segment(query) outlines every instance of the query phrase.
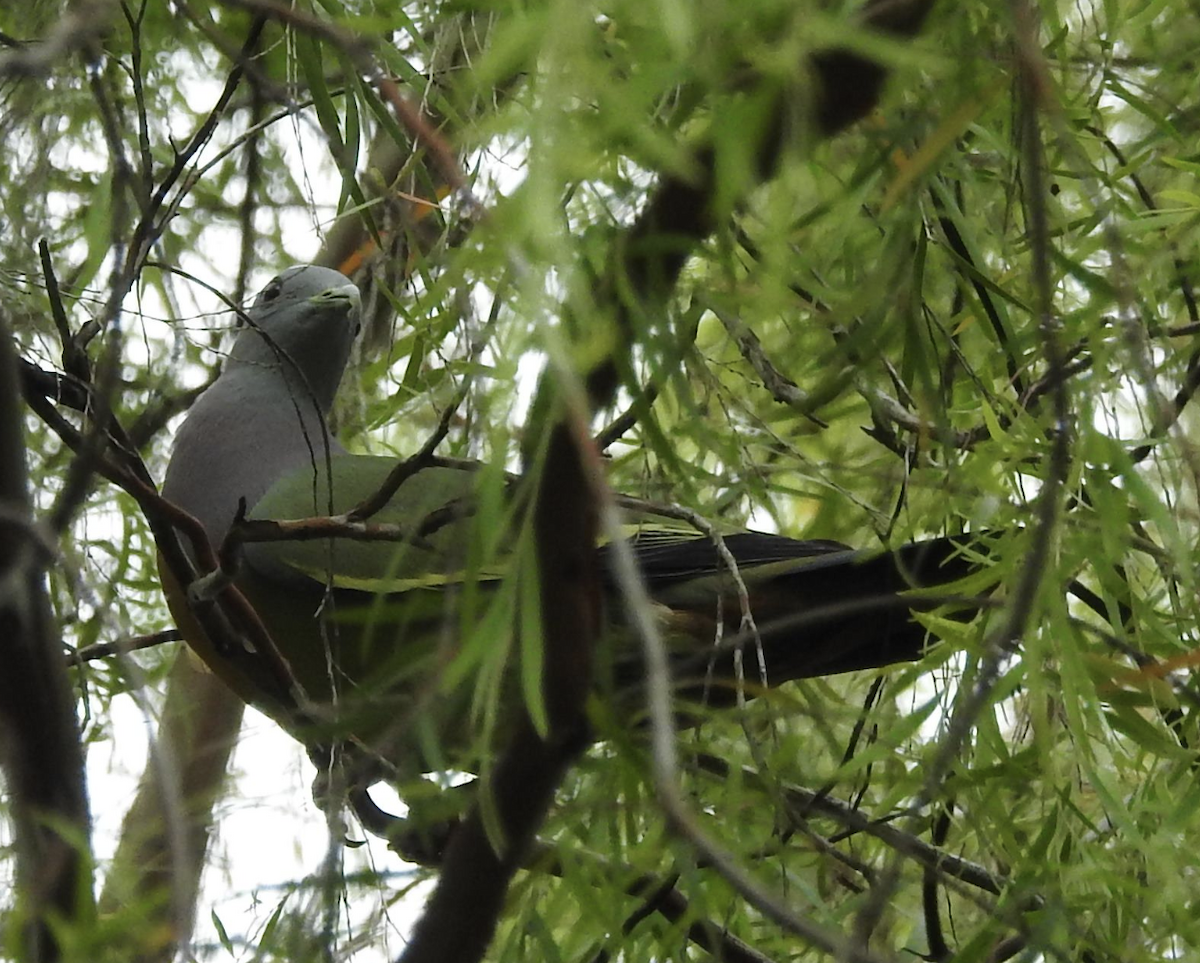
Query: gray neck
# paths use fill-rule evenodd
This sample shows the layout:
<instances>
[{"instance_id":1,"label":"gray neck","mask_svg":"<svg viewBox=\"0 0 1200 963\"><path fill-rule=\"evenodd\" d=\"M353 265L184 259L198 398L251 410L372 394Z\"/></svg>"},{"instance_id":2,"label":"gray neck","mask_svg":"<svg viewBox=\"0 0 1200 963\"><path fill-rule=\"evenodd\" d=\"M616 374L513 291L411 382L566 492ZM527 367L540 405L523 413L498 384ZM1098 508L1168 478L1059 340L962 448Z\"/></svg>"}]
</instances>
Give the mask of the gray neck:
<instances>
[{"instance_id":1,"label":"gray neck","mask_svg":"<svg viewBox=\"0 0 1200 963\"><path fill-rule=\"evenodd\" d=\"M343 454L344 448L326 431L324 418L329 402L318 396L316 405L309 391L296 387L297 374L287 378L278 367L270 374L249 360L230 363L217 381L197 400L180 430L163 486L163 495L200 519L215 547L220 544L236 514L240 497L250 510L280 477L298 469L323 466L327 455Z\"/></svg>"},{"instance_id":2,"label":"gray neck","mask_svg":"<svg viewBox=\"0 0 1200 963\"><path fill-rule=\"evenodd\" d=\"M309 344L303 347L282 344L276 339L269 339L260 329L248 328L239 333L220 380L232 374L256 370L264 380L282 381L293 396L310 398L324 414L330 411L348 359L351 342L341 345L334 343ZM341 357L330 357L332 351Z\"/></svg>"}]
</instances>

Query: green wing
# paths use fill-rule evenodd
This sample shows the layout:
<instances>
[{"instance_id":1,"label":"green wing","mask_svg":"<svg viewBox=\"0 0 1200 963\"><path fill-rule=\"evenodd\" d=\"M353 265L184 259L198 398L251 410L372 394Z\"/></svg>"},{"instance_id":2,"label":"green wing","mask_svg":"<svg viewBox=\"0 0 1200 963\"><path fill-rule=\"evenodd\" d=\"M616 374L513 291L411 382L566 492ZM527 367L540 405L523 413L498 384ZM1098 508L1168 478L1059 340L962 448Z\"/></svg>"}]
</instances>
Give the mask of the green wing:
<instances>
[{"instance_id":1,"label":"green wing","mask_svg":"<svg viewBox=\"0 0 1200 963\"><path fill-rule=\"evenodd\" d=\"M253 568L277 578L300 576L337 587L381 595L503 578L507 571L511 549L517 538L514 501L509 490L517 486L488 466L469 467L427 467L407 478L384 508L368 520L368 525L393 527L397 533L387 540L373 541L345 538L255 543L246 549ZM345 513L378 491L398 462L388 457L342 454L331 459L332 477L322 464L291 473L275 483L249 513L255 519L292 520ZM639 548L653 544L698 542L708 544L708 538L683 521L656 513L650 508L631 513L622 531Z\"/></svg>"},{"instance_id":2,"label":"green wing","mask_svg":"<svg viewBox=\"0 0 1200 963\"><path fill-rule=\"evenodd\" d=\"M510 524L508 503L492 496L486 487L504 483L482 466L477 470L436 466L424 468L405 480L385 507L366 522L370 526L390 526L396 531L386 540L362 540L350 537L255 543L246 550L253 568L281 579L296 574L336 587L375 593L395 593L462 583L464 579L491 580L503 575L506 546L502 533ZM323 464L291 473L273 485L251 511L250 518L288 520L345 513L379 490L398 461L387 457L342 454L331 460L332 475Z\"/></svg>"}]
</instances>

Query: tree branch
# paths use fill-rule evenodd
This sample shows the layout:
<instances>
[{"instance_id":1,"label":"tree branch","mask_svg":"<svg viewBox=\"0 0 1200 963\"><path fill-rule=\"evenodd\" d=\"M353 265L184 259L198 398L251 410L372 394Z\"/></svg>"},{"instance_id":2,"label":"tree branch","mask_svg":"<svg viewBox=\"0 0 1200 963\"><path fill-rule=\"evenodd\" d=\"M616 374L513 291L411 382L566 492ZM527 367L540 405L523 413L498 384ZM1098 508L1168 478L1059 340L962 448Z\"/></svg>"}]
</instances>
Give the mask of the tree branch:
<instances>
[{"instance_id":1,"label":"tree branch","mask_svg":"<svg viewBox=\"0 0 1200 963\"><path fill-rule=\"evenodd\" d=\"M0 315L0 531L0 638L4 667L0 675L0 755L11 800L17 857L18 918L26 927L18 956L33 963L50 963L63 955L58 940L64 926L81 923L91 915L90 823L81 744L74 702L46 592L44 570L49 559L33 534L35 524L27 486L23 423L13 338L6 319Z\"/></svg>"}]
</instances>

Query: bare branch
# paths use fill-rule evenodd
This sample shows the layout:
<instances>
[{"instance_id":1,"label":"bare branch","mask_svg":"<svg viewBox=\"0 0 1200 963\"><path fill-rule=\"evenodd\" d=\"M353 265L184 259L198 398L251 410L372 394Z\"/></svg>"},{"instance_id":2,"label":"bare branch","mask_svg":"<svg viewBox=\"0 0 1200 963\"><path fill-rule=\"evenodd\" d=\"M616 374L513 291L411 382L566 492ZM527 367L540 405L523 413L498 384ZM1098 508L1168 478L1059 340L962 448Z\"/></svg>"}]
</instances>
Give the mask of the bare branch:
<instances>
[{"instance_id":1,"label":"bare branch","mask_svg":"<svg viewBox=\"0 0 1200 963\"><path fill-rule=\"evenodd\" d=\"M3 649L4 671L0 672L0 756L11 801L17 858L17 918L25 930L18 955L34 963L56 961L62 953L56 924L81 923L91 915L90 822L80 737L73 698L45 588L44 569L47 560L39 544L29 538L32 510L27 485L23 424L13 338L5 317L0 314L0 510L0 617L0 645ZM14 526L12 517L25 520Z\"/></svg>"},{"instance_id":2,"label":"bare branch","mask_svg":"<svg viewBox=\"0 0 1200 963\"><path fill-rule=\"evenodd\" d=\"M92 661L109 658L113 656L154 647L182 640L182 635L178 629L170 629L107 643L96 643L67 654L67 665L76 666Z\"/></svg>"}]
</instances>

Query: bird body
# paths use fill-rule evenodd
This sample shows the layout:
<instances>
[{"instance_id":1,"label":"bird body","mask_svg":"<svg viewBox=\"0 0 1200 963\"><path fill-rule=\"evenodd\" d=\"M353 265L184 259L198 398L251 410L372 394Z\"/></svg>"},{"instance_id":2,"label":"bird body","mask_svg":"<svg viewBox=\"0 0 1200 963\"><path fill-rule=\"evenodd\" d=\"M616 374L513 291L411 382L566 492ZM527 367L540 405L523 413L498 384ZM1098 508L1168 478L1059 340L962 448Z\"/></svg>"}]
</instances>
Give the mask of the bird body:
<instances>
[{"instance_id":1,"label":"bird body","mask_svg":"<svg viewBox=\"0 0 1200 963\"><path fill-rule=\"evenodd\" d=\"M359 292L348 278L330 269L308 266L289 270L271 282L246 313L249 323L241 332L219 377L194 403L177 436L163 486L163 495L198 518L215 547L226 536L241 497L252 507L282 475L324 462L327 454L343 454L345 449L328 433L325 422L356 336Z\"/></svg>"},{"instance_id":2,"label":"bird body","mask_svg":"<svg viewBox=\"0 0 1200 963\"><path fill-rule=\"evenodd\" d=\"M477 510L488 497L487 467L435 465L408 476L372 524L394 526L391 541L344 538L247 543L237 582L288 663L304 699L320 709L323 731L303 730L263 660L217 650L192 614L181 588L166 570L162 574L172 611L195 651L248 702L263 708L302 739L352 738L371 744L407 772L471 765L453 747L468 743L474 722L504 717L522 704L512 682L517 651L527 654L536 576L523 513L532 499L519 489L496 511ZM863 553L831 541L808 541L734 530L722 538L748 594L745 598L713 539L649 511L631 521L629 540L672 657L675 688L681 699L728 704L747 682L729 640L744 630L743 601L750 604L768 684L917 658L926 640L903 590L955 581L975 567L962 553L961 539L934 539L887 553ZM244 499L252 518L294 519L343 513L377 491L396 460L346 453L324 426L357 329L358 291L338 272L305 265L274 279L253 305L224 372L196 403L179 432L162 493L201 521L213 546L220 545ZM642 665L623 622L619 590L609 577L605 587L610 663L601 675L626 694L639 688ZM597 546L604 572L612 546Z\"/></svg>"}]
</instances>

